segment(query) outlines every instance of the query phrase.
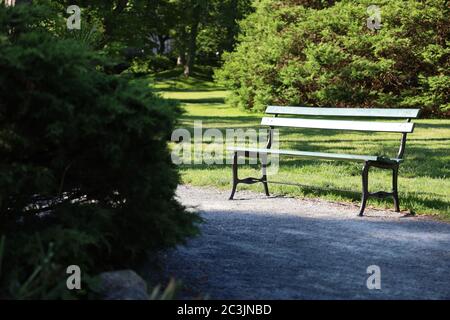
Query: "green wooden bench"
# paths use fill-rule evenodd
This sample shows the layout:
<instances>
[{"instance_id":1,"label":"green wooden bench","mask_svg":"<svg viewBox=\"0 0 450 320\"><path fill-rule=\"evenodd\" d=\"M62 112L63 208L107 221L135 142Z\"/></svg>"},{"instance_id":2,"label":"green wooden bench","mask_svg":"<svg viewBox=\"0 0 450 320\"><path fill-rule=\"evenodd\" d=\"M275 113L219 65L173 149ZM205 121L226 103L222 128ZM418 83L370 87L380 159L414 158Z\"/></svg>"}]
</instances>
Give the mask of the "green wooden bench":
<instances>
[{"instance_id":1,"label":"green wooden bench","mask_svg":"<svg viewBox=\"0 0 450 320\"><path fill-rule=\"evenodd\" d=\"M260 183L264 184L265 194L269 196L267 176L267 155L272 154L285 155L319 159L363 162L362 179L362 201L359 215L363 216L368 198L373 197L380 198L393 197L396 212L400 212L398 192L398 174L399 166L402 162L406 144L407 134L413 132L415 126L410 120L419 116L420 109L391 109L331 108L288 107L276 106L268 106L265 113L274 117L262 117L261 125L269 126L270 130L268 142L266 148L231 147L227 149L233 152L232 170L233 174L233 185L230 200L234 198L236 188L239 183L249 184ZM296 150L286 150L272 149L273 132L276 127L286 127L308 129L342 130L353 131L398 133L402 135L398 154L392 158L381 155L361 155L315 152ZM369 193L368 188L368 175L370 167L393 170L392 192L381 192ZM253 155L259 155L261 159L266 159L266 161L262 161L262 178L238 179L238 156L248 157ZM403 119L403 122L396 122L366 121L371 118L388 119ZM364 118L367 120L345 120L345 117ZM307 116L321 117L319 119L312 119ZM289 115L289 117L279 117L279 115ZM325 119L332 116L334 119ZM303 116L301 118L292 116Z\"/></svg>"}]
</instances>

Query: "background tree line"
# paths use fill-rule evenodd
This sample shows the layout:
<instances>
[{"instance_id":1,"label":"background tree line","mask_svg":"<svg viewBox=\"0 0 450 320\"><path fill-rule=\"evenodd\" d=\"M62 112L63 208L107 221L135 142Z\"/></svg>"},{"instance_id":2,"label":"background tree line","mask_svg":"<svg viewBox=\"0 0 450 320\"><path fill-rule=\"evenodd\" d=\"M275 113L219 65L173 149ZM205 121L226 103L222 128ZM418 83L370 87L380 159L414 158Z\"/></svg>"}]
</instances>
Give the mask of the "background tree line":
<instances>
[{"instance_id":1,"label":"background tree line","mask_svg":"<svg viewBox=\"0 0 450 320\"><path fill-rule=\"evenodd\" d=\"M400 0L378 1L382 20L380 30L372 30L367 27L367 8L374 3L368 0L353 1L349 0L336 1L262 0L256 2L256 11L248 16L240 25L242 30L236 50L224 55L224 67L216 74L221 83L232 90L230 103L249 110L263 110L267 104L343 107L421 107L426 115L444 116L450 113L450 16L448 0Z\"/></svg>"},{"instance_id":2,"label":"background tree line","mask_svg":"<svg viewBox=\"0 0 450 320\"><path fill-rule=\"evenodd\" d=\"M65 8L72 4L79 5L83 11L82 15L85 28L95 28L99 40L94 43L99 48L106 48L110 54L115 50L122 49L121 53L125 52L125 58L132 59L139 56L142 62L150 63L156 54L162 59L167 58L183 66L185 76L189 76L195 63L206 65L217 64L220 55L225 51L233 50L239 30L238 22L252 10L251 0L131 0L97 1L85 0L76 1L68 0L58 0L52 4L58 7L63 13ZM172 51L166 52L169 41Z\"/></svg>"}]
</instances>

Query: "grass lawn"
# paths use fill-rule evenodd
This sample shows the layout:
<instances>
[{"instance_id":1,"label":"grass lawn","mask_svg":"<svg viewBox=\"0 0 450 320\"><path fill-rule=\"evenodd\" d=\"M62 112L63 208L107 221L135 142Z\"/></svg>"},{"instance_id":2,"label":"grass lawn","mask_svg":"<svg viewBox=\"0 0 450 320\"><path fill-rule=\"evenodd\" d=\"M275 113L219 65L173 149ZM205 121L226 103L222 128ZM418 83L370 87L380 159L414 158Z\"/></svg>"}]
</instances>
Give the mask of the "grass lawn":
<instances>
[{"instance_id":1,"label":"grass lawn","mask_svg":"<svg viewBox=\"0 0 450 320\"><path fill-rule=\"evenodd\" d=\"M400 167L399 187L401 208L417 214L432 214L449 221L450 214L450 120L436 120L416 120L416 131L408 137L404 163ZM305 159L293 157L281 156L279 172L268 177L270 193L301 197L319 198L342 202L352 202L359 204L361 193L361 175L362 163ZM216 87L213 83L203 80L174 78L170 80L156 80L154 84L164 97L181 101L186 112L181 120L180 126L192 131L194 121L202 120L204 129L217 128L223 131L227 128L258 128L262 114L244 112L225 103L227 91ZM282 129L280 133L280 147L300 150L394 156L398 150L400 134L358 133L349 133L330 130L320 130ZM231 189L231 165L201 165L180 165L183 183L201 186L212 186L225 189ZM391 171L371 168L369 179L369 191L391 190ZM258 177L260 173L259 166L244 165L240 167L239 177ZM369 199L368 206L393 209L392 199L383 200ZM240 184L237 190L248 189L263 192L262 183L249 186ZM288 182L295 185L274 184L269 182Z\"/></svg>"}]
</instances>

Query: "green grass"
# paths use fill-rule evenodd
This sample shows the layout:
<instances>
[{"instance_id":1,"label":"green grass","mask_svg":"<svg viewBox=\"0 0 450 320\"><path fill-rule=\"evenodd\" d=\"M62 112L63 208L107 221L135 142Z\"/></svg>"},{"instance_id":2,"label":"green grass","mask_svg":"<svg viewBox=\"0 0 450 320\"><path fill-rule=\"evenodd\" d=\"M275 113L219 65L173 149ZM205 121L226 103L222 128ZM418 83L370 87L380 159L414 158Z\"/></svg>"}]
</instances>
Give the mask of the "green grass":
<instances>
[{"instance_id":1,"label":"green grass","mask_svg":"<svg viewBox=\"0 0 450 320\"><path fill-rule=\"evenodd\" d=\"M445 219L450 219L450 120L418 120L415 132L408 137L404 163L400 167L399 187L401 208L417 214L432 214ZM280 160L280 171L275 175L269 176L269 188L272 193L298 197L321 198L334 201L359 203L361 191L361 175L362 163L335 161L314 160L282 156ZM194 121L202 120L204 129L217 128L223 131L227 128L258 128L262 114L248 113L229 106L225 102L227 91L217 87L209 80L192 78L188 79L173 78L168 80L157 80L154 84L164 97L181 101L186 112L181 120L180 126L191 131ZM400 134L347 133L329 130L288 130L280 130L280 147L300 150L394 156L398 150ZM231 170L229 165L203 165L180 165L183 183L201 186L212 186L225 189L231 189ZM373 168L369 173L370 191L391 190L391 171ZM256 177L260 175L259 166L243 165L239 170L240 177L252 176ZM386 209L393 207L391 199L382 200L370 199L369 206ZM237 190L249 189L262 192L262 184L256 184L251 186L239 185ZM300 186L275 184L270 181L287 182Z\"/></svg>"}]
</instances>

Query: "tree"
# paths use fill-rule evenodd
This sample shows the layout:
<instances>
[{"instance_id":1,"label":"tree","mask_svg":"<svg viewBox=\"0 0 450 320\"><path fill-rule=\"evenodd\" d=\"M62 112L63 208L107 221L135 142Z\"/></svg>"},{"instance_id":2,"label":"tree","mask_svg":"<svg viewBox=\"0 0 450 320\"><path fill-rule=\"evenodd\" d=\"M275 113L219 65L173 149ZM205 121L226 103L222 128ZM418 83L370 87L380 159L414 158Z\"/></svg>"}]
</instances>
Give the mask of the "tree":
<instances>
[{"instance_id":1,"label":"tree","mask_svg":"<svg viewBox=\"0 0 450 320\"><path fill-rule=\"evenodd\" d=\"M216 53L232 50L239 30L238 22L251 11L251 0L131 0L97 1L82 0L77 3L82 9L83 20L89 24L96 24L100 23L101 27L97 28L101 35L96 47L107 49L109 53L114 49L119 52L124 48L128 48L128 51L145 51L145 55L151 55L154 48L161 55L166 53L166 43L169 39L173 41L175 52L178 56L179 63L183 65L185 75L189 76L200 51L202 56L212 56L216 57ZM61 12L65 12L65 8L72 3L68 0L57 0L52 2ZM202 63L208 63L203 58Z\"/></svg>"},{"instance_id":2,"label":"tree","mask_svg":"<svg viewBox=\"0 0 450 320\"><path fill-rule=\"evenodd\" d=\"M195 61L197 50L197 37L201 23L205 21L207 16L210 2L209 0L175 0L176 8L175 10L177 23L174 32L175 41L179 57L179 61L184 67L184 72L185 76L189 76Z\"/></svg>"},{"instance_id":3,"label":"tree","mask_svg":"<svg viewBox=\"0 0 450 320\"><path fill-rule=\"evenodd\" d=\"M186 1L176 0L177 23L175 27L174 37L176 41L177 49L179 56L179 60L184 66L184 72L185 76L189 76L197 57L198 52L211 53L221 52L232 49L239 30L238 24L238 20L243 18L250 10L250 0L227 0L223 1L215 0L190 0Z\"/></svg>"},{"instance_id":4,"label":"tree","mask_svg":"<svg viewBox=\"0 0 450 320\"><path fill-rule=\"evenodd\" d=\"M130 82L125 78L103 73L106 61L96 52L78 40L61 38L57 34L48 32L47 27L57 25L62 22L48 7L34 6L0 7L0 234L7 237L0 281L0 297L11 297L10 289L27 280L34 270L38 270L31 279L30 298L57 292L64 294L64 268L76 262L87 275L113 268L122 268L146 257L148 251L175 245L196 234L199 217L194 213L187 212L174 198L179 179L175 166L171 163L168 142L180 111L174 103L156 96L145 86Z\"/></svg>"},{"instance_id":5,"label":"tree","mask_svg":"<svg viewBox=\"0 0 450 320\"><path fill-rule=\"evenodd\" d=\"M407 1L383 1L378 4L382 13L382 28L374 31L367 27L367 9L371 2L343 0L335 3L322 1L290 1L264 0L259 2L256 12L241 23L242 32L239 45L234 52L224 55L224 68L217 74L217 78L225 85L232 88L231 102L243 108L261 110L270 103L315 106L360 107L422 107L426 112L441 115L449 111L450 63L450 17L445 0Z\"/></svg>"},{"instance_id":6,"label":"tree","mask_svg":"<svg viewBox=\"0 0 450 320\"><path fill-rule=\"evenodd\" d=\"M225 0L221 1L217 1L212 3L213 8L210 11L210 15L207 21L202 27L197 38L198 46L198 52L201 60L204 57L213 57L219 61L220 55L224 52L233 50L236 43L236 39L240 31L239 22L249 14L252 10L251 1L247 0ZM206 60L204 63L208 63Z\"/></svg>"}]
</instances>

